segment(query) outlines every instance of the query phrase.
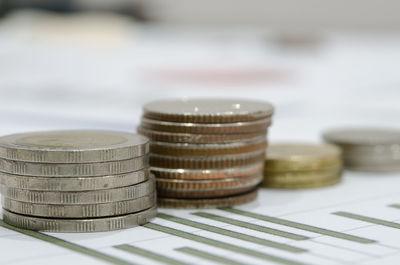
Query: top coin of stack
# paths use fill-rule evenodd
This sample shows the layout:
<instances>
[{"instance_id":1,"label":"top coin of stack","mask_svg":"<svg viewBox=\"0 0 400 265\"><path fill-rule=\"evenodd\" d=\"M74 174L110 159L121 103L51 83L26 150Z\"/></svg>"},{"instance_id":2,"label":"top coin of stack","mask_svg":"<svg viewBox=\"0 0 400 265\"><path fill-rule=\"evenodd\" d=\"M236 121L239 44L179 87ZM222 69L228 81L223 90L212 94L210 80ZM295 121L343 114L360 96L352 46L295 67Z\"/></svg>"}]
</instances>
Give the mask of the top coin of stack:
<instances>
[{"instance_id":1,"label":"top coin of stack","mask_svg":"<svg viewBox=\"0 0 400 265\"><path fill-rule=\"evenodd\" d=\"M342 168L341 157L341 153L340 149L332 145L304 144L297 144L290 143L286 144L273 144L268 147L265 163L263 187L294 189L318 187L330 185L334 184L340 181Z\"/></svg>"},{"instance_id":2,"label":"top coin of stack","mask_svg":"<svg viewBox=\"0 0 400 265\"><path fill-rule=\"evenodd\" d=\"M141 136L127 133L103 131L52 131L9 135L0 138L0 178L4 221L13 225L27 229L60 232L83 232L106 231L131 227L144 223L156 215L155 179L149 175L148 157L149 149L148 138Z\"/></svg>"},{"instance_id":3,"label":"top coin of stack","mask_svg":"<svg viewBox=\"0 0 400 265\"><path fill-rule=\"evenodd\" d=\"M198 99L194 100L170 100L156 101L145 105L141 124L137 131L151 139L150 148L150 161L151 171L156 175L159 206L174 207L195 208L225 206L247 202L256 196L256 186L262 179L263 158L267 144L266 135L267 130L271 123L273 108L271 104L259 101L220 99Z\"/></svg>"},{"instance_id":4,"label":"top coin of stack","mask_svg":"<svg viewBox=\"0 0 400 265\"><path fill-rule=\"evenodd\" d=\"M338 145L343 151L343 158L345 167L352 170L377 172L384 171L400 171L400 130L392 129L383 129L362 128L358 129L340 129L327 131L323 136L325 141Z\"/></svg>"}]
</instances>

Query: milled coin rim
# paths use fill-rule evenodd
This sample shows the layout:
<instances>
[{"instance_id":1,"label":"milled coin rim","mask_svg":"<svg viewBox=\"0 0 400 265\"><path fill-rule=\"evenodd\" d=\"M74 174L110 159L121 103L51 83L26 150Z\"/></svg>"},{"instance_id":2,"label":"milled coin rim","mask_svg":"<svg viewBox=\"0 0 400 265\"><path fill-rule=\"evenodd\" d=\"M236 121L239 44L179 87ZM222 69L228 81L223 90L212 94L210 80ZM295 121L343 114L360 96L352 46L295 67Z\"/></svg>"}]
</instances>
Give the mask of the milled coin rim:
<instances>
[{"instance_id":1,"label":"milled coin rim","mask_svg":"<svg viewBox=\"0 0 400 265\"><path fill-rule=\"evenodd\" d=\"M39 231L54 232L104 232L125 229L135 227L146 223L157 216L157 207L155 206L140 212L119 216L104 218L82 219L66 219L44 218L35 217L22 215L10 212L10 211L3 209L3 219L6 223L20 228Z\"/></svg>"},{"instance_id":2,"label":"milled coin rim","mask_svg":"<svg viewBox=\"0 0 400 265\"><path fill-rule=\"evenodd\" d=\"M5 159L29 162L50 163L80 163L101 162L105 162L121 160L125 160L146 155L149 151L149 141L147 137L137 134L113 131L99 130L62 130L58 131L47 131L13 134L0 137L0 157ZM110 134L115 134L127 138L127 142L113 145L89 148L61 148L51 147L27 146L14 143L18 138L49 133L56 133L58 132L102 132Z\"/></svg>"}]
</instances>

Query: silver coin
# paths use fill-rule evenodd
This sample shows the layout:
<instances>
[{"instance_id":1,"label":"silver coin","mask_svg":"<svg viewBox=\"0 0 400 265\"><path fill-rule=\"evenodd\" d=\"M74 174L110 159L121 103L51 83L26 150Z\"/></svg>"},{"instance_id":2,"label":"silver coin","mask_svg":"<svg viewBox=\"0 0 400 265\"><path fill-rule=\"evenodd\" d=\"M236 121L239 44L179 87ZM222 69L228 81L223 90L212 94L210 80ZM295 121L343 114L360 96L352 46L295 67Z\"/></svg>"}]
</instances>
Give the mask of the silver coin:
<instances>
[{"instance_id":1,"label":"silver coin","mask_svg":"<svg viewBox=\"0 0 400 265\"><path fill-rule=\"evenodd\" d=\"M33 203L50 204L90 204L105 203L128 200L134 199L148 195L154 192L155 188L155 178L151 177L150 179L142 183L126 187L103 190L89 191L67 192L45 191L35 191L25 190L1 186L0 189L3 196L14 200Z\"/></svg>"},{"instance_id":2,"label":"silver coin","mask_svg":"<svg viewBox=\"0 0 400 265\"><path fill-rule=\"evenodd\" d=\"M40 132L16 134L0 137L0 157L11 160L46 163L75 163L104 162L121 160L125 160L145 155L149 152L148 139L142 136L128 133L108 131L84 130L78 130L76 131L56 131Z\"/></svg>"},{"instance_id":3,"label":"silver coin","mask_svg":"<svg viewBox=\"0 0 400 265\"><path fill-rule=\"evenodd\" d=\"M53 232L101 232L124 229L130 228L147 223L156 216L157 212L156 206L140 212L124 215L104 218L86 219L61 219L41 218L22 215L10 212L10 211L3 209L3 220L7 223L14 226L25 229Z\"/></svg>"},{"instance_id":4,"label":"silver coin","mask_svg":"<svg viewBox=\"0 0 400 265\"><path fill-rule=\"evenodd\" d=\"M245 122L225 123L207 124L181 123L165 121L154 120L146 118L142 118L141 123L141 127L148 129L159 131L168 132L182 133L199 134L219 134L223 133L228 134L247 133L251 133L265 131L271 124L271 118L268 118L260 120Z\"/></svg>"},{"instance_id":5,"label":"silver coin","mask_svg":"<svg viewBox=\"0 0 400 265\"><path fill-rule=\"evenodd\" d=\"M42 217L63 218L88 218L112 216L122 215L141 211L153 207L156 203L156 193L154 193L132 200L128 200L109 203L78 205L64 205L42 204L23 202L18 201L7 198L2 198L2 202L3 208L12 212L25 215Z\"/></svg>"},{"instance_id":6,"label":"silver coin","mask_svg":"<svg viewBox=\"0 0 400 265\"><path fill-rule=\"evenodd\" d=\"M225 123L256 120L265 118L272 115L274 110L272 105L263 101L236 99L180 99L176 100L161 100L151 102L143 106L144 116L152 119L179 122L204 123Z\"/></svg>"},{"instance_id":7,"label":"silver coin","mask_svg":"<svg viewBox=\"0 0 400 265\"><path fill-rule=\"evenodd\" d=\"M139 170L148 166L148 155L126 160L106 162L92 163L70 164L41 163L25 162L2 159L0 159L0 171L2 172L19 175L39 176L48 177L68 177L101 176L121 174L134 171Z\"/></svg>"},{"instance_id":8,"label":"silver coin","mask_svg":"<svg viewBox=\"0 0 400 265\"><path fill-rule=\"evenodd\" d=\"M392 129L382 129L364 128L359 129L341 129L333 130L326 132L323 136L326 141L337 144L365 145L394 144L400 145L400 130Z\"/></svg>"},{"instance_id":9,"label":"silver coin","mask_svg":"<svg viewBox=\"0 0 400 265\"><path fill-rule=\"evenodd\" d=\"M146 181L149 177L149 172L148 168L123 174L92 177L71 177L67 178L63 177L40 177L16 175L0 172L0 183L8 187L20 189L46 191L77 191L94 190L109 189L128 186L140 183Z\"/></svg>"}]
</instances>

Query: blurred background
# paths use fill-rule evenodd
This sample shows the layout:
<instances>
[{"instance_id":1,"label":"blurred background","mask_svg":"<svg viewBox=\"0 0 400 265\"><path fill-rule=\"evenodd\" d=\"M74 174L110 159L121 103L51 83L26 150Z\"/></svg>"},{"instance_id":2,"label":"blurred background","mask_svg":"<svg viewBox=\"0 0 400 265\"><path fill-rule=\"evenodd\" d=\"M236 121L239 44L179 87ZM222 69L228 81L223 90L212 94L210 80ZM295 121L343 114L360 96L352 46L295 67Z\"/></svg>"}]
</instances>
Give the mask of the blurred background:
<instances>
[{"instance_id":1,"label":"blurred background","mask_svg":"<svg viewBox=\"0 0 400 265\"><path fill-rule=\"evenodd\" d=\"M322 130L335 126L375 126L400 127L400 2L395 0L380 1L376 0L328 1L306 0L202 0L66 0L62 1L38 0L0 0L0 134L37 130L76 128L92 128L135 131L140 118L142 104L155 99L185 97L218 97L253 98L269 101L277 107L271 135L273 140L318 140Z\"/></svg>"}]
</instances>

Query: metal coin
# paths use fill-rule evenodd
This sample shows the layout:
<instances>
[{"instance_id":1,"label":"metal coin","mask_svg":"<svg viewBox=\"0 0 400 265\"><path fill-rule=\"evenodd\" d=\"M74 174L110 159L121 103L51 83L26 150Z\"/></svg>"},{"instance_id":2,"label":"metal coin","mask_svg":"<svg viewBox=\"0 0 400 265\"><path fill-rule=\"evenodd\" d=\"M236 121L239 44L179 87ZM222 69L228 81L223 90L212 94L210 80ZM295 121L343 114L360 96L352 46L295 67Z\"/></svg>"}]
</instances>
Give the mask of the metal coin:
<instances>
[{"instance_id":1,"label":"metal coin","mask_svg":"<svg viewBox=\"0 0 400 265\"><path fill-rule=\"evenodd\" d=\"M384 144L386 145L391 144L400 145L400 130L392 129L384 129L362 128L357 129L342 129L332 130L324 133L323 138L328 142L339 144L365 145L379 145Z\"/></svg>"},{"instance_id":2,"label":"metal coin","mask_svg":"<svg viewBox=\"0 0 400 265\"><path fill-rule=\"evenodd\" d=\"M256 199L258 193L256 189L246 193L242 194L228 197L217 198L207 199L186 199L164 198L158 198L158 206L161 208L179 208L190 209L209 208L228 207L248 203Z\"/></svg>"},{"instance_id":3,"label":"metal coin","mask_svg":"<svg viewBox=\"0 0 400 265\"><path fill-rule=\"evenodd\" d=\"M152 141L150 145L150 150L152 154L166 155L179 156L213 156L230 155L239 154L258 151L264 150L267 146L266 138L264 136L251 141L247 141L225 144L199 144L177 143L170 143L158 142Z\"/></svg>"},{"instance_id":4,"label":"metal coin","mask_svg":"<svg viewBox=\"0 0 400 265\"><path fill-rule=\"evenodd\" d=\"M272 184L281 185L279 184L286 185L291 185L304 184L322 181L340 177L342 172L342 168L338 168L334 170L307 171L291 172L279 172L270 173L272 172L265 173L263 184L267 186Z\"/></svg>"},{"instance_id":5,"label":"metal coin","mask_svg":"<svg viewBox=\"0 0 400 265\"><path fill-rule=\"evenodd\" d=\"M249 133L253 133L267 130L267 129L271 124L271 118L264 119L260 120L247 122L225 123L210 124L178 123L174 122L160 121L144 118L142 118L141 126L144 128L158 131L169 132L181 133L200 134L228 134Z\"/></svg>"},{"instance_id":6,"label":"metal coin","mask_svg":"<svg viewBox=\"0 0 400 265\"><path fill-rule=\"evenodd\" d=\"M263 173L251 176L243 176L238 178L217 180L201 181L174 180L162 179L157 179L157 192L159 197L180 198L190 198L194 199L205 198L226 197L226 196L244 193L255 188L263 179Z\"/></svg>"},{"instance_id":7,"label":"metal coin","mask_svg":"<svg viewBox=\"0 0 400 265\"><path fill-rule=\"evenodd\" d=\"M265 152L261 151L262 152L254 152L246 154L232 155L227 156L203 157L179 157L159 155L152 154L150 157L150 165L153 167L165 168L182 169L224 169L228 168L245 166L257 163L264 160Z\"/></svg>"},{"instance_id":8,"label":"metal coin","mask_svg":"<svg viewBox=\"0 0 400 265\"><path fill-rule=\"evenodd\" d=\"M4 209L3 212L3 220L7 223L14 226L25 229L36 230L50 232L101 232L124 229L130 228L147 223L156 216L157 212L156 206L151 208L140 212L124 215L104 218L86 219L61 219L41 218L22 215L14 213Z\"/></svg>"},{"instance_id":9,"label":"metal coin","mask_svg":"<svg viewBox=\"0 0 400 265\"><path fill-rule=\"evenodd\" d=\"M144 113L144 117L157 120L180 122L203 123L227 123L258 120L271 116L273 113L273 106L268 103L254 100L224 99L179 99L177 100L163 100L150 102L143 107Z\"/></svg>"},{"instance_id":10,"label":"metal coin","mask_svg":"<svg viewBox=\"0 0 400 265\"><path fill-rule=\"evenodd\" d=\"M148 195L155 191L155 180L153 176L150 179L142 183L126 187L102 190L90 191L67 192L45 191L35 191L25 190L1 186L0 188L3 196L15 200L33 203L48 204L92 204L113 202L134 199Z\"/></svg>"},{"instance_id":11,"label":"metal coin","mask_svg":"<svg viewBox=\"0 0 400 265\"><path fill-rule=\"evenodd\" d=\"M333 178L315 181L307 183L273 183L263 184L263 187L273 188L284 189L299 189L316 188L334 185L340 182L342 178L340 177L335 177L337 178Z\"/></svg>"},{"instance_id":12,"label":"metal coin","mask_svg":"<svg viewBox=\"0 0 400 265\"><path fill-rule=\"evenodd\" d=\"M174 143L191 143L195 144L226 143L231 143L245 141L251 141L256 139L262 136L266 137L267 130L263 130L259 132L250 133L230 134L198 134L178 133L157 131L143 128L144 127L137 127L138 133L139 133L149 138L154 141Z\"/></svg>"},{"instance_id":13,"label":"metal coin","mask_svg":"<svg viewBox=\"0 0 400 265\"><path fill-rule=\"evenodd\" d=\"M152 194L132 200L128 200L109 203L78 205L64 205L42 204L23 202L18 201L7 198L2 198L2 202L3 208L12 212L25 215L42 217L63 218L88 218L112 216L122 215L141 211L153 207L156 203L156 196L154 192Z\"/></svg>"},{"instance_id":14,"label":"metal coin","mask_svg":"<svg viewBox=\"0 0 400 265\"><path fill-rule=\"evenodd\" d=\"M134 171L139 170L148 166L148 155L126 160L106 162L92 163L70 164L41 163L25 162L1 159L0 160L0 171L12 174L19 175L39 176L48 177L68 177L101 176L121 174Z\"/></svg>"},{"instance_id":15,"label":"metal coin","mask_svg":"<svg viewBox=\"0 0 400 265\"><path fill-rule=\"evenodd\" d=\"M77 191L94 190L109 189L134 185L146 181L149 177L149 169L145 168L140 170L123 174L92 177L71 177L67 178L63 177L40 177L16 175L0 172L0 183L8 187L12 188L45 191Z\"/></svg>"},{"instance_id":16,"label":"metal coin","mask_svg":"<svg viewBox=\"0 0 400 265\"><path fill-rule=\"evenodd\" d=\"M30 162L51 163L77 163L100 162L105 162L130 159L144 155L149 152L148 139L142 136L129 133L107 131L83 130L75 131L53 131L16 134L0 137L0 157L5 159Z\"/></svg>"},{"instance_id":17,"label":"metal coin","mask_svg":"<svg viewBox=\"0 0 400 265\"><path fill-rule=\"evenodd\" d=\"M341 167L341 150L337 147L333 145L303 144L293 144L289 143L287 144L271 144L267 149L265 164L265 171L280 171L284 172L289 171L316 170Z\"/></svg>"},{"instance_id":18,"label":"metal coin","mask_svg":"<svg viewBox=\"0 0 400 265\"><path fill-rule=\"evenodd\" d=\"M264 166L264 162L259 162L252 165L241 167L235 167L223 169L199 169L195 170L191 169L171 169L167 168L151 167L151 171L157 178L176 179L197 180L218 179L231 178L243 176L256 174L262 171Z\"/></svg>"}]
</instances>

